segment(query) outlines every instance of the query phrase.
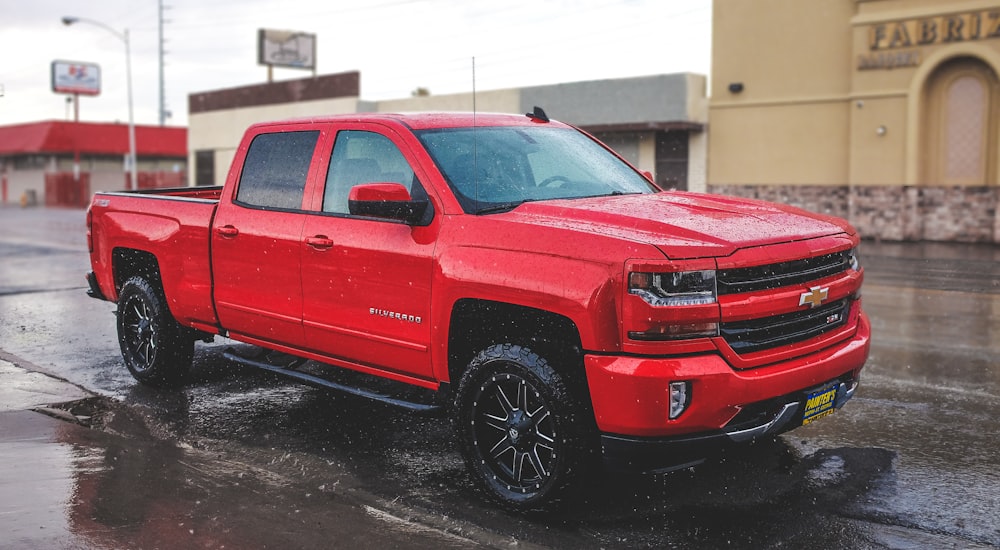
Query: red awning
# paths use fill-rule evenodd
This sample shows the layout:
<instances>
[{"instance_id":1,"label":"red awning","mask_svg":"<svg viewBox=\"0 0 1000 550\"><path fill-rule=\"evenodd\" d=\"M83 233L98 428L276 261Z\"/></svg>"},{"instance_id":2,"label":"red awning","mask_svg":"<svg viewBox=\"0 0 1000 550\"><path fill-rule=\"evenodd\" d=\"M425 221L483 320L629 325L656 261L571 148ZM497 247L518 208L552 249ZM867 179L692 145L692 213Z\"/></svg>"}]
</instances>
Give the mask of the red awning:
<instances>
[{"instance_id":1,"label":"red awning","mask_svg":"<svg viewBox=\"0 0 1000 550\"><path fill-rule=\"evenodd\" d=\"M55 121L44 121L0 127L0 155L6 156L30 154L72 154L77 151L86 155L125 155L128 151L128 124ZM187 154L187 129L181 127L136 126L136 152L138 157L186 158Z\"/></svg>"}]
</instances>

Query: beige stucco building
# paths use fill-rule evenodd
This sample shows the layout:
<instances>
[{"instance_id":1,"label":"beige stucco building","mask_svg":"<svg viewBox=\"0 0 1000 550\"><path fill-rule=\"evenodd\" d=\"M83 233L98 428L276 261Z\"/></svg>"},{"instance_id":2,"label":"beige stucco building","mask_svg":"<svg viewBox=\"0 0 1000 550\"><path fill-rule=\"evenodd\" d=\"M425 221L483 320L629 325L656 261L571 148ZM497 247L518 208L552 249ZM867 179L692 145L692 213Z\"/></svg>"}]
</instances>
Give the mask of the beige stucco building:
<instances>
[{"instance_id":1,"label":"beige stucco building","mask_svg":"<svg viewBox=\"0 0 1000 550\"><path fill-rule=\"evenodd\" d=\"M708 142L708 191L778 200L848 218L868 237L898 240L943 240L1000 242L1000 175L997 164L1000 153L1000 0L715 0Z\"/></svg>"},{"instance_id":2,"label":"beige stucco building","mask_svg":"<svg viewBox=\"0 0 1000 550\"><path fill-rule=\"evenodd\" d=\"M523 114L541 105L551 117L580 127L601 139L639 169L651 172L658 183L666 187L705 191L707 142L705 127L707 114L706 79L703 75L684 73L484 91L439 95L430 95L378 101L365 101L360 98L360 72L348 72L316 77L198 93L189 96L189 181L198 185L221 185L225 180L228 167L246 127L255 122L321 115L368 112L471 111Z\"/></svg>"}]
</instances>

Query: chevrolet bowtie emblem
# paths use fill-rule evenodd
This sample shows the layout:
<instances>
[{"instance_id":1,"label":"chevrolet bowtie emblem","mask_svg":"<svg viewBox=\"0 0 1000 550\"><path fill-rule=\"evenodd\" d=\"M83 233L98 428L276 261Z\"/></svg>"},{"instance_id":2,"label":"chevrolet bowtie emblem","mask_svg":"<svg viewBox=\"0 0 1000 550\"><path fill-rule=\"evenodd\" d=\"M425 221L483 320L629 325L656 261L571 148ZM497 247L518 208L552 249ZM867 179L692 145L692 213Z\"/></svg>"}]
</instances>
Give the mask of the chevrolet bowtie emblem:
<instances>
[{"instance_id":1,"label":"chevrolet bowtie emblem","mask_svg":"<svg viewBox=\"0 0 1000 550\"><path fill-rule=\"evenodd\" d=\"M828 298L829 288L822 288L817 286L815 287L811 287L809 291L800 294L799 306L808 305L812 308L818 307L820 305Z\"/></svg>"}]
</instances>

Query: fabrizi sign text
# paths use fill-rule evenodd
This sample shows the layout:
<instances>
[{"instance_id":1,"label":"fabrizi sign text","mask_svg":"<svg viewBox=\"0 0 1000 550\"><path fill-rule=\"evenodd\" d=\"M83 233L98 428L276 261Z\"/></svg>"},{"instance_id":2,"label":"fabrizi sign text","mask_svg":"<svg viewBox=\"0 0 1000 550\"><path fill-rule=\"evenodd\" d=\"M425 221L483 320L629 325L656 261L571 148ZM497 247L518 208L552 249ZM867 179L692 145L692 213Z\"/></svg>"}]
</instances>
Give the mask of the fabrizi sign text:
<instances>
[{"instance_id":1,"label":"fabrizi sign text","mask_svg":"<svg viewBox=\"0 0 1000 550\"><path fill-rule=\"evenodd\" d=\"M950 43L995 38L1000 38L1000 10L983 11L877 24L871 27L869 33L869 49L873 51Z\"/></svg>"},{"instance_id":2,"label":"fabrizi sign text","mask_svg":"<svg viewBox=\"0 0 1000 550\"><path fill-rule=\"evenodd\" d=\"M868 43L869 54L858 55L858 69L863 70L913 67L919 65L921 58L919 47L988 39L1000 38L1000 9L980 11L874 24L869 28Z\"/></svg>"}]
</instances>

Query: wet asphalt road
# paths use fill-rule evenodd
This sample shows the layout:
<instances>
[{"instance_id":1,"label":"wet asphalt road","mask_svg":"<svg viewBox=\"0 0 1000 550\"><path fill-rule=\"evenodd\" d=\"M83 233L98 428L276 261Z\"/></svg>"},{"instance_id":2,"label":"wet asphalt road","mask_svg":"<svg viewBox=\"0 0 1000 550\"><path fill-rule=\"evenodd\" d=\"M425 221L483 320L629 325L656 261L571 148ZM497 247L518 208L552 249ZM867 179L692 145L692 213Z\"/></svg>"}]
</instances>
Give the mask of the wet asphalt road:
<instances>
[{"instance_id":1,"label":"wet asphalt road","mask_svg":"<svg viewBox=\"0 0 1000 550\"><path fill-rule=\"evenodd\" d=\"M1000 246L866 243L862 251L867 273L863 299L874 325L873 350L857 397L838 414L770 441L725 454L693 470L657 477L606 476L594 480L586 495L549 514L527 517L508 514L483 501L468 481L447 422L292 383L228 363L220 356L228 341L198 347L194 381L178 391L153 390L134 383L119 359L111 305L85 297L82 275L88 269L82 211L0 208L0 390L18 368L54 374L100 396L63 407L83 419L84 426L26 411L0 412L0 436L13 443L0 457L0 547L98 548L137 547L275 548L368 547L739 548L822 546L837 548L1000 548L1000 476L997 443L1000 438Z\"/></svg>"}]
</instances>

